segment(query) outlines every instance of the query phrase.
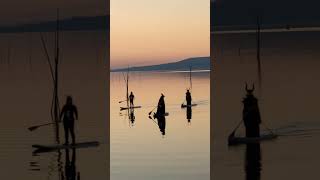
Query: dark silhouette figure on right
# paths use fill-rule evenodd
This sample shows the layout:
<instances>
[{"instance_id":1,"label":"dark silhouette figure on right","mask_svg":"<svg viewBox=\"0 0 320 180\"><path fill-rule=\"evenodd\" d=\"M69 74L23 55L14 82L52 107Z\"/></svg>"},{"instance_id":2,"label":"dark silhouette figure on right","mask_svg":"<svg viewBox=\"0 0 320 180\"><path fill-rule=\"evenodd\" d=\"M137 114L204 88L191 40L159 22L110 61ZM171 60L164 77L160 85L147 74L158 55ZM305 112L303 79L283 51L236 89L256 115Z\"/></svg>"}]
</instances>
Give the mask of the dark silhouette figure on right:
<instances>
[{"instance_id":1,"label":"dark silhouette figure on right","mask_svg":"<svg viewBox=\"0 0 320 180\"><path fill-rule=\"evenodd\" d=\"M192 115L192 108L188 106L187 109L186 114L188 122L189 123L191 123Z\"/></svg>"},{"instance_id":2,"label":"dark silhouette figure on right","mask_svg":"<svg viewBox=\"0 0 320 180\"><path fill-rule=\"evenodd\" d=\"M69 139L69 130L72 138L72 143L75 144L75 140L74 123L75 119L78 120L78 113L77 108L74 104L73 106L72 98L71 96L67 96L67 98L66 103L62 109L60 116L60 120L61 120L63 115L63 121L65 136L65 144L69 144L68 137ZM74 116L75 114L75 118Z\"/></svg>"},{"instance_id":3,"label":"dark silhouette figure on right","mask_svg":"<svg viewBox=\"0 0 320 180\"><path fill-rule=\"evenodd\" d=\"M256 99L253 94L254 88L254 84L252 89L248 89L247 84L246 85L246 92L247 92L246 96L242 101L244 106L243 111L243 119L246 130L246 137L260 137L260 128L259 126L261 122L260 112L259 110L257 97Z\"/></svg>"},{"instance_id":4,"label":"dark silhouette figure on right","mask_svg":"<svg viewBox=\"0 0 320 180\"><path fill-rule=\"evenodd\" d=\"M187 106L190 106L191 108L191 103L192 99L191 94L189 90L187 90L186 94L186 98Z\"/></svg>"},{"instance_id":5,"label":"dark silhouette figure on right","mask_svg":"<svg viewBox=\"0 0 320 180\"><path fill-rule=\"evenodd\" d=\"M262 168L261 161L261 154L260 143L250 143L246 145L246 151L245 158L246 156L245 164L246 180L260 180L261 172L261 166Z\"/></svg>"},{"instance_id":6,"label":"dark silhouette figure on right","mask_svg":"<svg viewBox=\"0 0 320 180\"><path fill-rule=\"evenodd\" d=\"M133 107L134 105L134 101L133 103L134 99L134 96L132 90L129 96L130 106Z\"/></svg>"}]
</instances>

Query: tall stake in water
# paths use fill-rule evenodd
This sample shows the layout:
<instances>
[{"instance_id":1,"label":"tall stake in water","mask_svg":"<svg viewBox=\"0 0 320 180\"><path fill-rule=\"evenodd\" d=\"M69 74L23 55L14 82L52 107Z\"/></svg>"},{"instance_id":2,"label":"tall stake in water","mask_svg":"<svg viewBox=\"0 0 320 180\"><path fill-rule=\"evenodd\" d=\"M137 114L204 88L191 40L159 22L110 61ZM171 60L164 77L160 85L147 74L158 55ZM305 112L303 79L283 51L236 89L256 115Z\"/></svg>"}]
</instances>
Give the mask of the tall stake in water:
<instances>
[{"instance_id":1,"label":"tall stake in water","mask_svg":"<svg viewBox=\"0 0 320 180\"><path fill-rule=\"evenodd\" d=\"M129 91L128 93L129 89L128 87L130 86L128 86L129 80L129 66L128 68L126 82L126 93L127 107L129 107Z\"/></svg>"},{"instance_id":2,"label":"tall stake in water","mask_svg":"<svg viewBox=\"0 0 320 180\"><path fill-rule=\"evenodd\" d=\"M54 116L56 135L56 139L59 144L59 107L58 86L58 82L59 58L59 9L57 9L57 13L56 36L55 42L56 40L56 49L55 66L55 72L54 95Z\"/></svg>"},{"instance_id":3,"label":"tall stake in water","mask_svg":"<svg viewBox=\"0 0 320 180\"><path fill-rule=\"evenodd\" d=\"M257 31L256 35L257 37L256 36L257 44L257 56L258 72L258 77L259 89L261 93L262 82L261 67L260 52L260 18L258 15L257 20Z\"/></svg>"}]
</instances>

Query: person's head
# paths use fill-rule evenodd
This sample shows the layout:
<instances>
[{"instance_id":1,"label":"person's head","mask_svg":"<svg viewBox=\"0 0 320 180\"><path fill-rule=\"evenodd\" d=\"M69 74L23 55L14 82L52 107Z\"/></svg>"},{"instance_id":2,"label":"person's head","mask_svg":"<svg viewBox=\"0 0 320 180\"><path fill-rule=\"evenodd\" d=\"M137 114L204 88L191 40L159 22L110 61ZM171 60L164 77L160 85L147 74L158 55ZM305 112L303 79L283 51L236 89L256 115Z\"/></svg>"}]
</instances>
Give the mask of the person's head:
<instances>
[{"instance_id":1,"label":"person's head","mask_svg":"<svg viewBox=\"0 0 320 180\"><path fill-rule=\"evenodd\" d=\"M187 89L188 94L189 93L189 89Z\"/></svg>"},{"instance_id":2,"label":"person's head","mask_svg":"<svg viewBox=\"0 0 320 180\"><path fill-rule=\"evenodd\" d=\"M163 93L161 93L161 98L164 98L165 97Z\"/></svg>"},{"instance_id":3,"label":"person's head","mask_svg":"<svg viewBox=\"0 0 320 180\"><path fill-rule=\"evenodd\" d=\"M132 90L130 94L132 95L133 94Z\"/></svg>"},{"instance_id":4,"label":"person's head","mask_svg":"<svg viewBox=\"0 0 320 180\"><path fill-rule=\"evenodd\" d=\"M66 101L67 106L68 105L72 105L72 97L71 96L67 96Z\"/></svg>"},{"instance_id":5,"label":"person's head","mask_svg":"<svg viewBox=\"0 0 320 180\"><path fill-rule=\"evenodd\" d=\"M247 95L252 95L255 88L253 83L252 89L248 89L248 87L247 82L245 88L245 89L247 93Z\"/></svg>"}]
</instances>

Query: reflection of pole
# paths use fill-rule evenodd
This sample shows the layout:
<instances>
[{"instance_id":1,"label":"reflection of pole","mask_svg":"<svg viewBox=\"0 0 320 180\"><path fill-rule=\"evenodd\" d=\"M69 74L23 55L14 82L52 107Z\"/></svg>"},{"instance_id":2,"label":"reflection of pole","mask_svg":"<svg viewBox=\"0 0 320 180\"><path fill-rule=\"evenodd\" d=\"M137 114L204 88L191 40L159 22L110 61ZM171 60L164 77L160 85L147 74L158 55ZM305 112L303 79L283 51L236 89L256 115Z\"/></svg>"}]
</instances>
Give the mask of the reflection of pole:
<instances>
[{"instance_id":1,"label":"reflection of pole","mask_svg":"<svg viewBox=\"0 0 320 180\"><path fill-rule=\"evenodd\" d=\"M260 18L258 15L257 20L257 32L256 34L257 38L256 36L257 42L257 56L258 72L258 78L260 92L262 89L261 90L262 85L261 68L260 51Z\"/></svg>"},{"instance_id":2,"label":"reflection of pole","mask_svg":"<svg viewBox=\"0 0 320 180\"><path fill-rule=\"evenodd\" d=\"M192 67L190 65L190 75L189 73L190 77L190 90L192 90L192 79L191 75L192 71Z\"/></svg>"}]
</instances>

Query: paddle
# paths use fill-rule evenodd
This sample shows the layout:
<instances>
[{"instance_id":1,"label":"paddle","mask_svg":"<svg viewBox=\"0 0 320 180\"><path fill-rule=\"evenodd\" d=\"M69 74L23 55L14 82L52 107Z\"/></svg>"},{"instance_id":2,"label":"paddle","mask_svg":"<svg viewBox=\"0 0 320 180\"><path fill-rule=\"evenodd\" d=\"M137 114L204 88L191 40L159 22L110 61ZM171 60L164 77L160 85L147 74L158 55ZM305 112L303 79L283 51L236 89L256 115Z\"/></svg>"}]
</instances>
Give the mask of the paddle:
<instances>
[{"instance_id":1,"label":"paddle","mask_svg":"<svg viewBox=\"0 0 320 180\"><path fill-rule=\"evenodd\" d=\"M156 106L148 113L150 117L151 114L155 109L156 108L158 107Z\"/></svg>"},{"instance_id":2,"label":"paddle","mask_svg":"<svg viewBox=\"0 0 320 180\"><path fill-rule=\"evenodd\" d=\"M40 127L49 125L54 124L56 123L47 123L45 124L34 126L32 126L28 128L29 131L33 131L39 128Z\"/></svg>"},{"instance_id":3,"label":"paddle","mask_svg":"<svg viewBox=\"0 0 320 180\"><path fill-rule=\"evenodd\" d=\"M229 136L229 138L234 137L236 131L242 123L244 121L241 120L236 127Z\"/></svg>"},{"instance_id":4,"label":"paddle","mask_svg":"<svg viewBox=\"0 0 320 180\"><path fill-rule=\"evenodd\" d=\"M126 101L128 100L122 100L124 101L119 101L119 103L121 103Z\"/></svg>"}]
</instances>

